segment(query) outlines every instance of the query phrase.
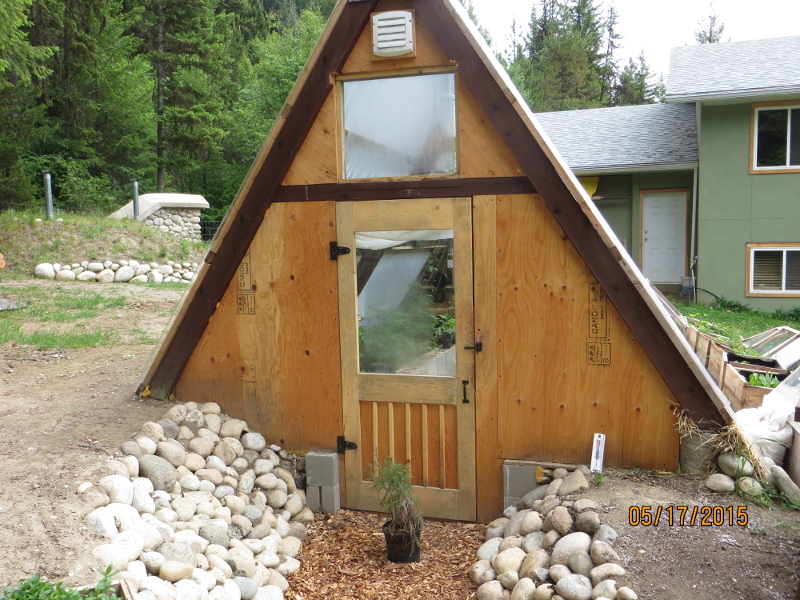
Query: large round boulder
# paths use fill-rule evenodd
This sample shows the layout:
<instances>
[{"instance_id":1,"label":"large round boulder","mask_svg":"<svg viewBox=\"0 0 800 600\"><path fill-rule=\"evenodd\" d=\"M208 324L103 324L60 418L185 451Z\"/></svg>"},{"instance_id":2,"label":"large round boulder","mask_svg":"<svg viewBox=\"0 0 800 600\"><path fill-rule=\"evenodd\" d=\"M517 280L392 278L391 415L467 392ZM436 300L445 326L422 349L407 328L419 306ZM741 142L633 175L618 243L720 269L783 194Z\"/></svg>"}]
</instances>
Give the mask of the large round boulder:
<instances>
[{"instance_id":1,"label":"large round boulder","mask_svg":"<svg viewBox=\"0 0 800 600\"><path fill-rule=\"evenodd\" d=\"M146 477L152 481L155 490L163 490L168 492L172 490L178 478L178 474L176 468L165 459L155 455L143 455L139 462L139 471L141 476Z\"/></svg>"}]
</instances>

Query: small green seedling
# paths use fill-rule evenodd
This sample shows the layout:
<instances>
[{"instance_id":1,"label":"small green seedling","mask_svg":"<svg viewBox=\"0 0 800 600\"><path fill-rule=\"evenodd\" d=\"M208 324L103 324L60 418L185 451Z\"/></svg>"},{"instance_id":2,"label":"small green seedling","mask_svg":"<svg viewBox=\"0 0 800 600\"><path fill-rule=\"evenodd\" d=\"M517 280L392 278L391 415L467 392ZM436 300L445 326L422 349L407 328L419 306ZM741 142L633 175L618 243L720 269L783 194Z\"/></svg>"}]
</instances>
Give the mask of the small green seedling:
<instances>
[{"instance_id":1,"label":"small green seedling","mask_svg":"<svg viewBox=\"0 0 800 600\"><path fill-rule=\"evenodd\" d=\"M770 388L774 388L778 386L780 382L775 375L767 373L751 373L748 380L748 385Z\"/></svg>"}]
</instances>

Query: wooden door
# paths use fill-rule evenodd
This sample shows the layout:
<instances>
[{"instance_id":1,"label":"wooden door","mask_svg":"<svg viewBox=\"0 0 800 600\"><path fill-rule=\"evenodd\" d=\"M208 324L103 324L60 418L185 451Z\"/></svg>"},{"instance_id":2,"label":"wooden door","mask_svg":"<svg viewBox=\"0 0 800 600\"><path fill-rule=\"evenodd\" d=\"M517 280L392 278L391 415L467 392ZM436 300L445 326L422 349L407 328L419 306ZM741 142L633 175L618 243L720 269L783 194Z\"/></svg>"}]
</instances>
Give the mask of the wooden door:
<instances>
[{"instance_id":1,"label":"wooden door","mask_svg":"<svg viewBox=\"0 0 800 600\"><path fill-rule=\"evenodd\" d=\"M670 191L672 192L642 193L642 237L641 258L643 274L654 283L681 283L681 277L686 276L687 262L687 211L688 193L683 191Z\"/></svg>"},{"instance_id":2,"label":"wooden door","mask_svg":"<svg viewBox=\"0 0 800 600\"><path fill-rule=\"evenodd\" d=\"M346 440L357 444L357 449L345 452L345 506L356 509L379 510L376 494L369 488L370 466L377 454L382 462L388 455L396 462L409 465L423 511L427 517L475 520L474 349L464 349L474 344L472 273L471 198L455 198L337 203L337 243L352 251L339 257L339 311L342 364L343 423Z\"/></svg>"}]
</instances>

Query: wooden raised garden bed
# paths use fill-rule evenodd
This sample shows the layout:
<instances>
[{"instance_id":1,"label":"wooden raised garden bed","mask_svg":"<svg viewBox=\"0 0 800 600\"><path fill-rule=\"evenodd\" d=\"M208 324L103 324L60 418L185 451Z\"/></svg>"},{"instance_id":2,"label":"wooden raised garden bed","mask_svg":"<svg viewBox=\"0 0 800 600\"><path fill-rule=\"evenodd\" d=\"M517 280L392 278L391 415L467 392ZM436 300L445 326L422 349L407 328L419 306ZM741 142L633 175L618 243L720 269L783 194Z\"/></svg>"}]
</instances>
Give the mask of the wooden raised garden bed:
<instances>
[{"instance_id":1,"label":"wooden raised garden bed","mask_svg":"<svg viewBox=\"0 0 800 600\"><path fill-rule=\"evenodd\" d=\"M773 388L750 385L748 381L751 373L772 374L780 381L789 375L786 370L779 367L776 360L745 356L728 353L722 380L720 384L721 389L730 402L734 411L746 408L753 408L761 406L764 398Z\"/></svg>"}]
</instances>

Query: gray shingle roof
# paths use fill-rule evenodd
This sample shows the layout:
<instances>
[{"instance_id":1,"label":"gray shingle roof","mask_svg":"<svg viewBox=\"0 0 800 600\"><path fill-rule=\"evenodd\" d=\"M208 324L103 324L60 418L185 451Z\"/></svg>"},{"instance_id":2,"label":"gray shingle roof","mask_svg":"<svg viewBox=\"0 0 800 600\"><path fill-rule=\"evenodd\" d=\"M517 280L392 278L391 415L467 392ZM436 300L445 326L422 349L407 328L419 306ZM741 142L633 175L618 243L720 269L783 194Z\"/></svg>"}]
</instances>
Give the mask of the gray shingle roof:
<instances>
[{"instance_id":1,"label":"gray shingle roof","mask_svg":"<svg viewBox=\"0 0 800 600\"><path fill-rule=\"evenodd\" d=\"M588 172L612 169L636 169L696 164L698 160L697 133L694 104L649 104L643 105L542 113L535 114L542 127L572 170L578 172Z\"/></svg>"},{"instance_id":2,"label":"gray shingle roof","mask_svg":"<svg viewBox=\"0 0 800 600\"><path fill-rule=\"evenodd\" d=\"M678 47L671 50L667 87L667 101L705 97L745 97L800 90L800 36Z\"/></svg>"}]
</instances>

